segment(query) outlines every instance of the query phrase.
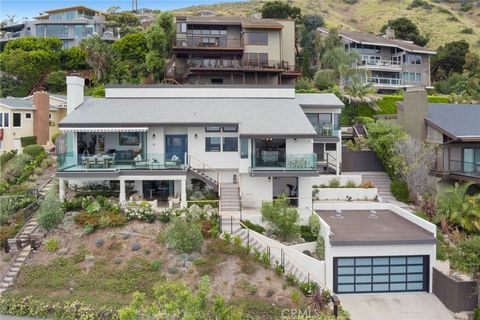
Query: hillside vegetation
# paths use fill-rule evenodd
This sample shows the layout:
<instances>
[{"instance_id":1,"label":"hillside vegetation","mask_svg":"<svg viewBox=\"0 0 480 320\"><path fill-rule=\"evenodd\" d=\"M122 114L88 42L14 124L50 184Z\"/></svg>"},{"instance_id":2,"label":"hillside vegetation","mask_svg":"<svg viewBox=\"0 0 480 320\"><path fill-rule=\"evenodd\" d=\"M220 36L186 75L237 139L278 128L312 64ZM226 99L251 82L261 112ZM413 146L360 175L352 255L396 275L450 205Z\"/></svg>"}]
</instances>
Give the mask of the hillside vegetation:
<instances>
[{"instance_id":1,"label":"hillside vegetation","mask_svg":"<svg viewBox=\"0 0 480 320\"><path fill-rule=\"evenodd\" d=\"M328 27L335 27L347 30L369 32L378 34L382 26L389 20L401 17L407 17L417 25L422 33L430 37L427 47L434 49L448 42L465 39L475 51L480 51L480 1L451 1L409 0L405 1L391 0L350 0L346 1L336 0L289 0L290 4L301 8L303 14L319 14L324 18ZM221 15L236 15L247 16L259 11L266 1L254 0L246 2L220 3L212 5L195 6L175 11L174 14L194 14L199 10L212 10ZM461 3L467 3L469 6L461 6Z\"/></svg>"}]
</instances>

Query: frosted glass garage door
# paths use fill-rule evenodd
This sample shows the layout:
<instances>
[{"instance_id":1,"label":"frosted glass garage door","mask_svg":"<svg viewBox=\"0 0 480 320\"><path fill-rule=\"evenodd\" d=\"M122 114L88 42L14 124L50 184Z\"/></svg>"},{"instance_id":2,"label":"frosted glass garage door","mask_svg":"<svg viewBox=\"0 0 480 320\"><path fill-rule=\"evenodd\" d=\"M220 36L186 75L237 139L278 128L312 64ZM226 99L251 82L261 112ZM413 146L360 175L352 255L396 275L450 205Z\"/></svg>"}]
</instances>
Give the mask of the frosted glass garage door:
<instances>
[{"instance_id":1,"label":"frosted glass garage door","mask_svg":"<svg viewBox=\"0 0 480 320\"><path fill-rule=\"evenodd\" d=\"M334 293L358 293L381 292L428 291L428 277L429 263L428 256L393 256L389 257L362 257L334 258Z\"/></svg>"}]
</instances>

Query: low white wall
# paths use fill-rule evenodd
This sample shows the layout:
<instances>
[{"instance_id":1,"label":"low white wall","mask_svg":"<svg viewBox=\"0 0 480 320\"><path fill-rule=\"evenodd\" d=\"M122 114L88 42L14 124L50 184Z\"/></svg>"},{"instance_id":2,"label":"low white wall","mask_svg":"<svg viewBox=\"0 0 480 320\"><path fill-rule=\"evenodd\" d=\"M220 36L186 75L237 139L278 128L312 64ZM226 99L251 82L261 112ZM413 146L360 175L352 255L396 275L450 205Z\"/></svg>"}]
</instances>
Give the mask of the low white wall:
<instances>
[{"instance_id":1,"label":"low white wall","mask_svg":"<svg viewBox=\"0 0 480 320\"><path fill-rule=\"evenodd\" d=\"M315 197L316 200L348 200L347 197L351 200L375 200L378 196L378 192L377 188L313 188L318 191Z\"/></svg>"},{"instance_id":2,"label":"low white wall","mask_svg":"<svg viewBox=\"0 0 480 320\"><path fill-rule=\"evenodd\" d=\"M307 242L293 245L289 246L289 247L294 249L298 251L303 253L303 251L307 250L311 252L314 252L316 248L316 243L315 241L313 242Z\"/></svg>"}]
</instances>

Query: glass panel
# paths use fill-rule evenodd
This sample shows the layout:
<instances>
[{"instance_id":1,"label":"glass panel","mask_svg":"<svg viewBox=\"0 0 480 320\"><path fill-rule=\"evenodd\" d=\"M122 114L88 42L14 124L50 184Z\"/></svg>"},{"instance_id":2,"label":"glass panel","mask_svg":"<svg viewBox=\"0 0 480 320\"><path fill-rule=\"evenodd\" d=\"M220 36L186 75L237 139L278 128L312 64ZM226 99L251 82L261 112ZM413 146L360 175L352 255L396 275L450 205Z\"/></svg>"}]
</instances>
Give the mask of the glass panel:
<instances>
[{"instance_id":1,"label":"glass panel","mask_svg":"<svg viewBox=\"0 0 480 320\"><path fill-rule=\"evenodd\" d=\"M463 154L464 152L463 172L468 173L472 173L475 171L474 158L474 149L472 148L465 148Z\"/></svg>"},{"instance_id":2,"label":"glass panel","mask_svg":"<svg viewBox=\"0 0 480 320\"><path fill-rule=\"evenodd\" d=\"M237 132L238 130L236 126L225 126L221 129L223 129L223 132Z\"/></svg>"},{"instance_id":3,"label":"glass panel","mask_svg":"<svg viewBox=\"0 0 480 320\"><path fill-rule=\"evenodd\" d=\"M407 259L407 263L410 264L423 264L423 257L408 257Z\"/></svg>"},{"instance_id":4,"label":"glass panel","mask_svg":"<svg viewBox=\"0 0 480 320\"><path fill-rule=\"evenodd\" d=\"M358 283L371 283L372 281L372 280L371 276L356 276L355 278L355 282Z\"/></svg>"},{"instance_id":5,"label":"glass panel","mask_svg":"<svg viewBox=\"0 0 480 320\"><path fill-rule=\"evenodd\" d=\"M423 272L423 266L408 266L407 271L409 273L418 273L416 272L420 273Z\"/></svg>"},{"instance_id":6,"label":"glass panel","mask_svg":"<svg viewBox=\"0 0 480 320\"><path fill-rule=\"evenodd\" d=\"M338 279L338 283L353 283L354 281L354 277L352 276L339 276Z\"/></svg>"},{"instance_id":7,"label":"glass panel","mask_svg":"<svg viewBox=\"0 0 480 320\"><path fill-rule=\"evenodd\" d=\"M406 258L404 257L394 257L390 258L390 264L393 265L401 265L406 263Z\"/></svg>"},{"instance_id":8,"label":"glass panel","mask_svg":"<svg viewBox=\"0 0 480 320\"><path fill-rule=\"evenodd\" d=\"M13 113L13 127L21 127L21 113Z\"/></svg>"},{"instance_id":9,"label":"glass panel","mask_svg":"<svg viewBox=\"0 0 480 320\"><path fill-rule=\"evenodd\" d=\"M359 266L367 266L371 265L371 258L356 258L356 265Z\"/></svg>"},{"instance_id":10,"label":"glass panel","mask_svg":"<svg viewBox=\"0 0 480 320\"><path fill-rule=\"evenodd\" d=\"M389 276L387 275L374 275L373 278L373 282L389 282Z\"/></svg>"},{"instance_id":11,"label":"glass panel","mask_svg":"<svg viewBox=\"0 0 480 320\"><path fill-rule=\"evenodd\" d=\"M221 138L219 137L207 137L206 140L206 151L209 152L220 152L221 150Z\"/></svg>"},{"instance_id":12,"label":"glass panel","mask_svg":"<svg viewBox=\"0 0 480 320\"><path fill-rule=\"evenodd\" d=\"M7 127L5 128L9 127L9 113L4 113L4 127Z\"/></svg>"},{"instance_id":13,"label":"glass panel","mask_svg":"<svg viewBox=\"0 0 480 320\"><path fill-rule=\"evenodd\" d=\"M338 291L339 293L346 292L353 292L354 290L354 285L338 285Z\"/></svg>"},{"instance_id":14,"label":"glass panel","mask_svg":"<svg viewBox=\"0 0 480 320\"><path fill-rule=\"evenodd\" d=\"M338 266L353 266L354 264L354 259L352 258L340 258L342 259L338 259Z\"/></svg>"},{"instance_id":15,"label":"glass panel","mask_svg":"<svg viewBox=\"0 0 480 320\"><path fill-rule=\"evenodd\" d=\"M423 283L421 282L417 282L415 283L407 283L407 290L422 290L423 288Z\"/></svg>"},{"instance_id":16,"label":"glass panel","mask_svg":"<svg viewBox=\"0 0 480 320\"><path fill-rule=\"evenodd\" d=\"M371 267L357 267L355 268L356 270L356 274L371 274Z\"/></svg>"},{"instance_id":17,"label":"glass panel","mask_svg":"<svg viewBox=\"0 0 480 320\"><path fill-rule=\"evenodd\" d=\"M0 127L3 127L3 113L0 112Z\"/></svg>"},{"instance_id":18,"label":"glass panel","mask_svg":"<svg viewBox=\"0 0 480 320\"><path fill-rule=\"evenodd\" d=\"M387 284L373 284L373 291L388 291L389 289L389 285Z\"/></svg>"},{"instance_id":19,"label":"glass panel","mask_svg":"<svg viewBox=\"0 0 480 320\"><path fill-rule=\"evenodd\" d=\"M393 282L401 282L406 281L406 275L404 274L402 275L391 275L390 277L390 281Z\"/></svg>"},{"instance_id":20,"label":"glass panel","mask_svg":"<svg viewBox=\"0 0 480 320\"><path fill-rule=\"evenodd\" d=\"M358 285L355 285L355 291L358 292L371 292L372 288L372 285L370 284L362 284Z\"/></svg>"},{"instance_id":21,"label":"glass panel","mask_svg":"<svg viewBox=\"0 0 480 320\"><path fill-rule=\"evenodd\" d=\"M423 281L423 274L408 274L407 276L407 280L410 281Z\"/></svg>"},{"instance_id":22,"label":"glass panel","mask_svg":"<svg viewBox=\"0 0 480 320\"><path fill-rule=\"evenodd\" d=\"M390 268L390 273L405 273L406 271L406 267L404 266L393 266L391 267Z\"/></svg>"},{"instance_id":23,"label":"glass panel","mask_svg":"<svg viewBox=\"0 0 480 320\"><path fill-rule=\"evenodd\" d=\"M338 273L339 275L343 275L345 274L350 275L354 273L354 268L352 267L339 267L338 269Z\"/></svg>"},{"instance_id":24,"label":"glass panel","mask_svg":"<svg viewBox=\"0 0 480 320\"><path fill-rule=\"evenodd\" d=\"M234 152L238 151L238 138L236 137L224 137L223 140L223 151L226 152Z\"/></svg>"},{"instance_id":25,"label":"glass panel","mask_svg":"<svg viewBox=\"0 0 480 320\"><path fill-rule=\"evenodd\" d=\"M240 158L243 159L248 159L248 139L240 139Z\"/></svg>"},{"instance_id":26,"label":"glass panel","mask_svg":"<svg viewBox=\"0 0 480 320\"><path fill-rule=\"evenodd\" d=\"M254 139L254 157L255 161L254 163L254 167L268 167L272 168L279 167L284 168L286 165L286 139Z\"/></svg>"},{"instance_id":27,"label":"glass panel","mask_svg":"<svg viewBox=\"0 0 480 320\"><path fill-rule=\"evenodd\" d=\"M405 283L391 283L390 286L390 290L393 291L403 291L407 288L406 287Z\"/></svg>"},{"instance_id":28,"label":"glass panel","mask_svg":"<svg viewBox=\"0 0 480 320\"><path fill-rule=\"evenodd\" d=\"M208 132L220 132L220 127L218 126L207 126L206 128L205 126L205 131Z\"/></svg>"},{"instance_id":29,"label":"glass panel","mask_svg":"<svg viewBox=\"0 0 480 320\"><path fill-rule=\"evenodd\" d=\"M373 258L373 265L388 265L389 263L389 258Z\"/></svg>"}]
</instances>

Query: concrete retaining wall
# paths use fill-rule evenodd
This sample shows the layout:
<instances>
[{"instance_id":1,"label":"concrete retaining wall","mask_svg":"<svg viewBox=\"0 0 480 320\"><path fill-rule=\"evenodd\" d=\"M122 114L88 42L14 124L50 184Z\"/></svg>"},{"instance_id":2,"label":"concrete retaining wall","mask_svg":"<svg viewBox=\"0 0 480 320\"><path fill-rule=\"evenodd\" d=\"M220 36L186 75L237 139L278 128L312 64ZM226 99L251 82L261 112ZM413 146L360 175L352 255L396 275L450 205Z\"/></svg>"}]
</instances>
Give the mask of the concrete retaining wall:
<instances>
[{"instance_id":1,"label":"concrete retaining wall","mask_svg":"<svg viewBox=\"0 0 480 320\"><path fill-rule=\"evenodd\" d=\"M442 302L448 309L454 312L471 311L477 306L478 298L477 285L475 281L467 281L457 280L443 273L435 268L433 268L433 292Z\"/></svg>"},{"instance_id":2,"label":"concrete retaining wall","mask_svg":"<svg viewBox=\"0 0 480 320\"><path fill-rule=\"evenodd\" d=\"M374 200L378 197L378 192L377 188L314 188L319 192L315 195L316 200Z\"/></svg>"}]
</instances>

